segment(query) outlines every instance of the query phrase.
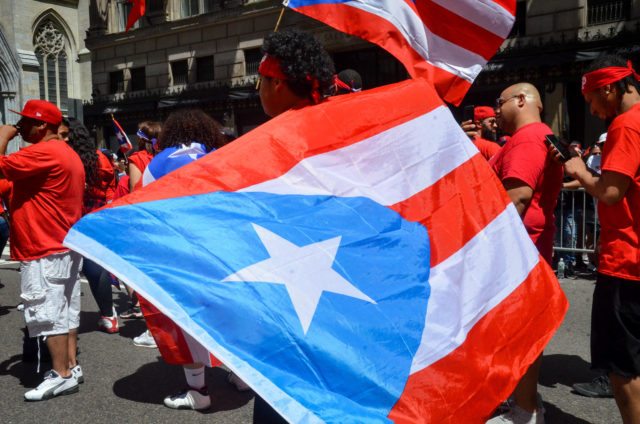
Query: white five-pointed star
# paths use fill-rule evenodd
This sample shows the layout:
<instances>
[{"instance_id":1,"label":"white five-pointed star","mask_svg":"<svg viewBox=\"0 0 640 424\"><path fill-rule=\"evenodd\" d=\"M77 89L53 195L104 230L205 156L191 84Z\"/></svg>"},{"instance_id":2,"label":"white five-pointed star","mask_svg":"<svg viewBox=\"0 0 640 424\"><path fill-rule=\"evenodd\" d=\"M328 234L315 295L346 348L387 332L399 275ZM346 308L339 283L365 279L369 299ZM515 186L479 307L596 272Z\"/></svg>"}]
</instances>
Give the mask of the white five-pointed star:
<instances>
[{"instance_id":1,"label":"white five-pointed star","mask_svg":"<svg viewBox=\"0 0 640 424\"><path fill-rule=\"evenodd\" d=\"M340 243L341 237L334 238L300 247L262 227L252 224L259 237L269 254L270 258L244 268L222 280L224 282L262 282L284 284L290 297L303 329L306 334L314 315L321 295L323 291L333 292L367 301L377 303L355 287L338 273L331 268Z\"/></svg>"}]
</instances>

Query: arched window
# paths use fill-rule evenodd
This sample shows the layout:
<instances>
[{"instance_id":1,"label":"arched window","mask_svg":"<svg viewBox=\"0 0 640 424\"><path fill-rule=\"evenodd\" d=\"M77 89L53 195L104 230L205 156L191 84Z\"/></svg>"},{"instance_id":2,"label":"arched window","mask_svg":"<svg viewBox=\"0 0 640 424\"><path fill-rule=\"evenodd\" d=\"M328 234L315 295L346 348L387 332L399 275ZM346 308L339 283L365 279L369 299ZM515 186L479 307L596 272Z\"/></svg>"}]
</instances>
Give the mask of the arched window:
<instances>
[{"instance_id":1,"label":"arched window","mask_svg":"<svg viewBox=\"0 0 640 424\"><path fill-rule=\"evenodd\" d=\"M47 20L37 28L34 41L36 56L40 65L39 72L40 97L57 105L65 115L68 108L67 64L68 58L66 50L67 41L62 31L52 21Z\"/></svg>"}]
</instances>

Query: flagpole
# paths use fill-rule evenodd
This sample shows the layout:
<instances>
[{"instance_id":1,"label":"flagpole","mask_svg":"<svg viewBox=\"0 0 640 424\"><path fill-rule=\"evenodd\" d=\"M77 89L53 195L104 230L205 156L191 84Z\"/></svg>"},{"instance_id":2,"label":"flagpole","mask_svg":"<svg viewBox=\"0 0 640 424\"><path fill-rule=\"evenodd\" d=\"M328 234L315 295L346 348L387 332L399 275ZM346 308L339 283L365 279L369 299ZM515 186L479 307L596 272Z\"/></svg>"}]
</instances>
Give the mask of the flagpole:
<instances>
[{"instance_id":1,"label":"flagpole","mask_svg":"<svg viewBox=\"0 0 640 424\"><path fill-rule=\"evenodd\" d=\"M282 19L286 7L283 6L280 13L274 29L274 32L277 32L278 29ZM258 90L260 86L260 79L259 76L256 85L256 90Z\"/></svg>"},{"instance_id":2,"label":"flagpole","mask_svg":"<svg viewBox=\"0 0 640 424\"><path fill-rule=\"evenodd\" d=\"M123 157L125 162L125 167L128 168L129 162L128 164L128 159L126 153L127 152L121 152L123 153ZM113 113L110 113L111 117L113 122L115 122L115 119Z\"/></svg>"},{"instance_id":3,"label":"flagpole","mask_svg":"<svg viewBox=\"0 0 640 424\"><path fill-rule=\"evenodd\" d=\"M285 9L285 7L282 7L280 14L277 21L276 25L274 29L274 32L277 32L278 29L284 13Z\"/></svg>"}]
</instances>

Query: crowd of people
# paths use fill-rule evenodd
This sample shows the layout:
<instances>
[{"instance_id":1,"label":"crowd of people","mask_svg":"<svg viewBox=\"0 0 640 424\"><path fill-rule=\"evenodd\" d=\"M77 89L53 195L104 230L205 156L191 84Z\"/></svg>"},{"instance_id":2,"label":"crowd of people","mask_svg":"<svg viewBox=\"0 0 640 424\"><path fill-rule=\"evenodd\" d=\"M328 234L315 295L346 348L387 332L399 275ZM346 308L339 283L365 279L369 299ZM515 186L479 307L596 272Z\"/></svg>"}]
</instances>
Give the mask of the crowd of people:
<instances>
[{"instance_id":1,"label":"crowd of people","mask_svg":"<svg viewBox=\"0 0 640 424\"><path fill-rule=\"evenodd\" d=\"M231 142L219 123L199 109L175 110L163 123L148 121L138 124L138 151L120 159L107 150L98 150L87 128L78 119L64 119L58 107L41 99L26 102L17 125L0 126L0 195L9 211L1 210L0 244L5 245L9 232L12 258L21 262L21 293L27 330L32 337L44 337L52 359L52 369L45 374L42 384L24 394L26 400L36 401L77 392L85 377L75 357L80 313L79 271L85 275L101 314L97 328L111 334L119 331L118 319L145 319L148 329L133 341L136 346L158 348L166 362L183 366L186 382L185 390L166 397L164 403L168 408L202 410L210 407L211 401L204 379L204 367L221 364L206 349L141 296L128 287L130 306L118 316L112 300L112 286L119 281L100 265L64 247L61 242L72 225L83 216ZM494 106L476 107L473 119L462 123L462 127L494 170L542 258L551 264L556 230L554 214L565 174L573 180L564 184L565 188L582 187L597 200L601 225L598 270L592 313L592 365L610 379L611 389L625 423L640 423L640 231L640 79L629 62L613 55L596 60L582 79L582 90L593 114L609 123L608 133L584 155L577 147L571 149L571 159L564 158L545 141L553 132L541 119L542 101L536 86L522 81L501 91ZM259 68L259 94L264 111L269 117L318 104L328 96L360 91L363 84L357 72L348 69L336 76L332 59L313 36L293 29L267 35L263 45L263 58ZM544 407L536 388L542 357L536 358L511 395L497 410L488 423L544 423ZM256 422L284 422L266 402L256 396L255 409ZM8 142L19 134L30 145L6 156ZM231 372L229 378L240 391L249 387ZM505 136L498 139L498 128Z\"/></svg>"},{"instance_id":2,"label":"crowd of people","mask_svg":"<svg viewBox=\"0 0 640 424\"><path fill-rule=\"evenodd\" d=\"M575 384L574 389L582 395L596 397L615 397L624 424L640 422L640 284L640 242L640 211L638 207L640 182L640 78L629 61L617 56L603 56L592 63L588 71L582 78L582 93L593 114L608 124L608 130L591 146L583 151L579 143L565 143L570 158L566 157L547 138L554 134L541 120L542 104L539 93L533 85L520 82L505 89L497 99L495 107L477 107L473 119L462 122L461 126L493 168L523 220L524 225L543 258L552 265L554 236L562 232L562 246L569 246L558 257L570 267L577 261L575 254L577 227L576 222L587 223L582 248L593 248L596 254L587 259L597 276L593 299L591 330L592 368L604 373L592 382ZM541 361L539 357L523 376L510 397L499 407L490 423L544 423L544 406L536 390ZM575 207L574 200L563 204L564 197L558 196L562 189L575 189L580 187L593 197L594 202ZM555 222L559 209L561 227L557 232ZM499 128L506 136L498 139L495 132Z\"/></svg>"}]
</instances>

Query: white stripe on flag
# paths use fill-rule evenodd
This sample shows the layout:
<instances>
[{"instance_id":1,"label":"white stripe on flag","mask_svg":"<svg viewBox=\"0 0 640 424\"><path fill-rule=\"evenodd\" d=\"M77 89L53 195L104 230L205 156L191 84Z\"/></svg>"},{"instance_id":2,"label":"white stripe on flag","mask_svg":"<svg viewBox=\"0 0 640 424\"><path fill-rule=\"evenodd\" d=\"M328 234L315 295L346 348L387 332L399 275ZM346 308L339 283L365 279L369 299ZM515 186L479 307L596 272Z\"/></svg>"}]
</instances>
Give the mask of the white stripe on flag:
<instances>
[{"instance_id":1,"label":"white stripe on flag","mask_svg":"<svg viewBox=\"0 0 640 424\"><path fill-rule=\"evenodd\" d=\"M304 159L282 176L241 190L245 192L264 192L277 194L332 195L340 197L365 197L387 206L395 204L409 198L425 189L479 152L461 129L446 107L440 106L424 115L346 147Z\"/></svg>"},{"instance_id":2,"label":"white stripe on flag","mask_svg":"<svg viewBox=\"0 0 640 424\"><path fill-rule=\"evenodd\" d=\"M380 0L364 2L360 0L353 0L344 3L350 6L363 10L381 17L392 23L416 51L431 64L470 82L473 81L487 61L481 56L471 51L467 50L432 33L410 6L403 0Z\"/></svg>"},{"instance_id":3,"label":"white stripe on flag","mask_svg":"<svg viewBox=\"0 0 640 424\"><path fill-rule=\"evenodd\" d=\"M142 181L142 185L145 186L156 180L154 176L151 173L148 166L145 169L144 173L143 171Z\"/></svg>"},{"instance_id":4,"label":"white stripe on flag","mask_svg":"<svg viewBox=\"0 0 640 424\"><path fill-rule=\"evenodd\" d=\"M420 371L451 352L463 343L472 327L488 312L502 301L524 281L539 261L538 251L528 235L513 204L509 204L503 212L459 250L444 261L432 268L429 280L431 290L422 340L412 364L411 373Z\"/></svg>"},{"instance_id":5,"label":"white stripe on flag","mask_svg":"<svg viewBox=\"0 0 640 424\"><path fill-rule=\"evenodd\" d=\"M182 332L185 341L189 349L193 363L201 363L207 366L211 366L211 360L209 351L201 344L187 332Z\"/></svg>"},{"instance_id":6,"label":"white stripe on flag","mask_svg":"<svg viewBox=\"0 0 640 424\"><path fill-rule=\"evenodd\" d=\"M445 8L471 22L495 34L504 39L509 35L514 19L511 13L495 2L491 0L431 0L435 3Z\"/></svg>"}]
</instances>

